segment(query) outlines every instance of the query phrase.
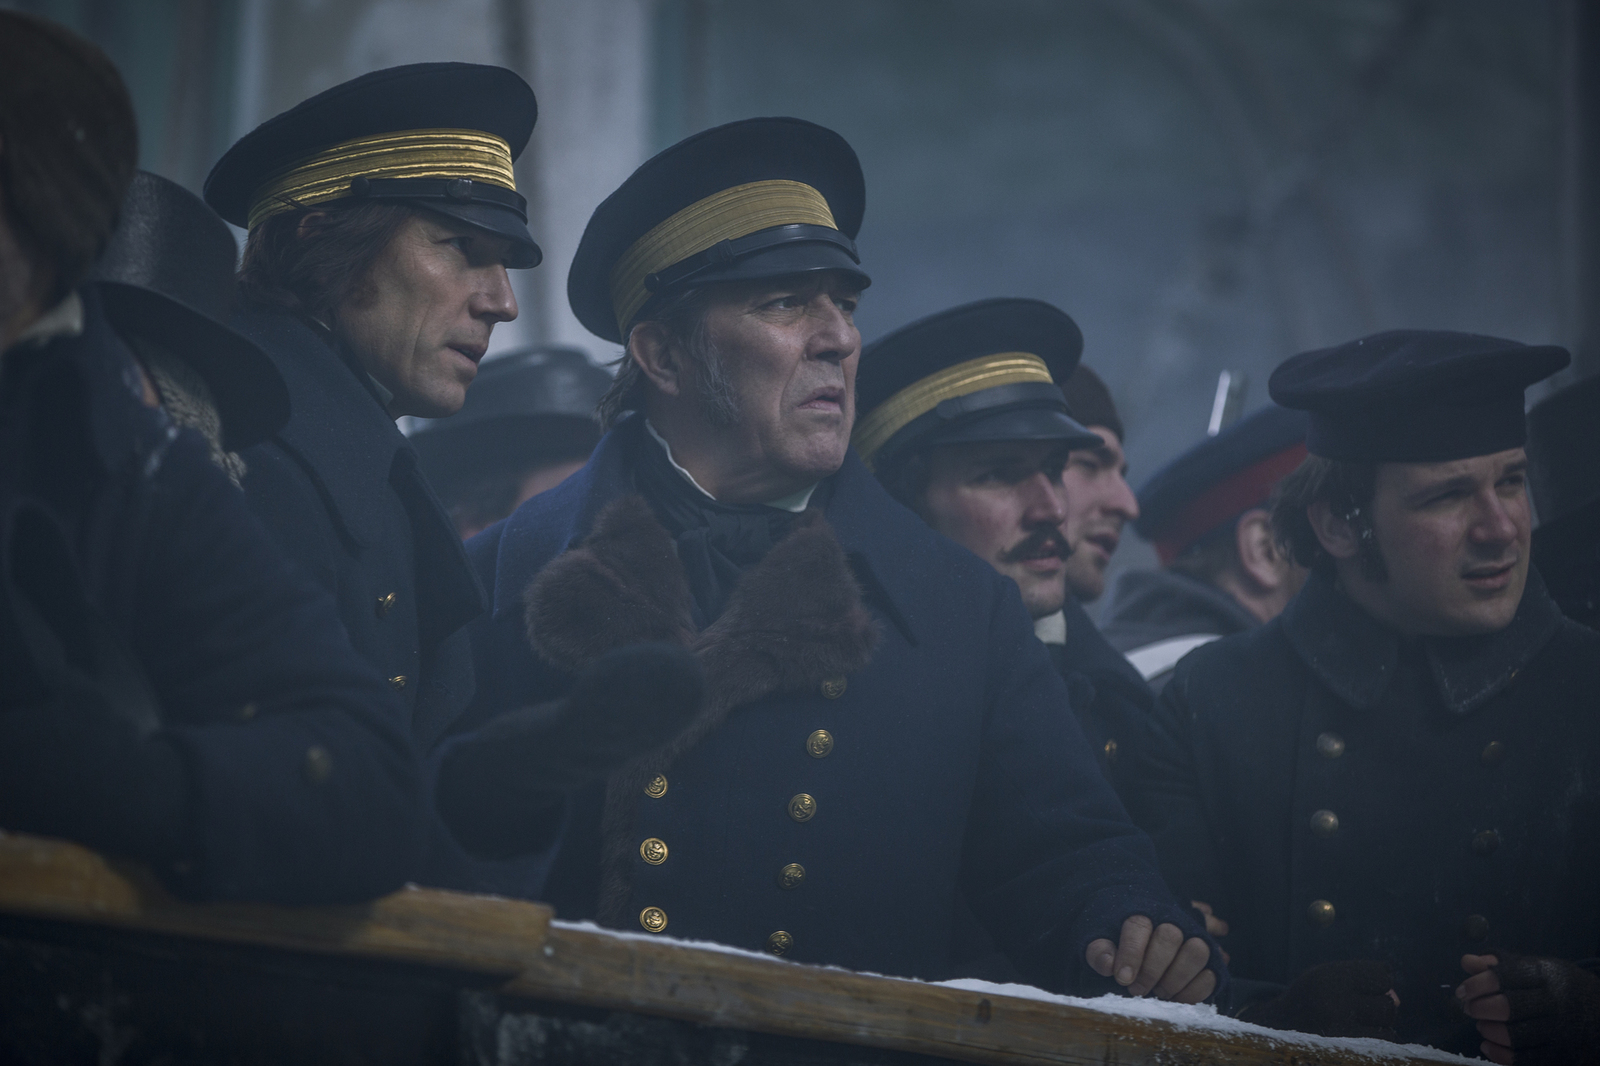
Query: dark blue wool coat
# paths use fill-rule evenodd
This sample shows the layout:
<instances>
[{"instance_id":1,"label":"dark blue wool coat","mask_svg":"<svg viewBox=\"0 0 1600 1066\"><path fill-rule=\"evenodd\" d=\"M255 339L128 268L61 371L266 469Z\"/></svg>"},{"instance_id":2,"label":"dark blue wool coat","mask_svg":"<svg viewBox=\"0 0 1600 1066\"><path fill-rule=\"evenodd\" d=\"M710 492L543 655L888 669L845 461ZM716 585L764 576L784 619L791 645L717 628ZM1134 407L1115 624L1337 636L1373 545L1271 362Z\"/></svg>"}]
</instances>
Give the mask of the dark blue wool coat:
<instances>
[{"instance_id":1,"label":"dark blue wool coat","mask_svg":"<svg viewBox=\"0 0 1600 1066\"><path fill-rule=\"evenodd\" d=\"M164 734L179 749L191 790L193 870L160 870L184 892L205 898L258 899L294 903L365 899L393 890L415 874L424 842L422 771L398 720L397 700L375 671L356 655L326 593L285 558L193 431L177 431L162 413L138 401L139 377L131 355L109 328L92 293L85 293L87 316L84 334L5 353L0 513L26 497L44 502L68 536L87 598L137 660L164 720ZM0 618L0 709L29 706L31 665Z\"/></svg>"},{"instance_id":2,"label":"dark blue wool coat","mask_svg":"<svg viewBox=\"0 0 1600 1066\"><path fill-rule=\"evenodd\" d=\"M404 723L423 755L434 749L466 709L473 690L472 657L464 624L484 609L484 594L467 561L457 532L419 468L417 454L382 407L363 375L313 326L293 313L248 305L236 314L234 326L257 342L273 360L289 387L292 419L278 435L244 453L249 469L242 483L252 508L288 553L333 595L352 644L398 692ZM544 875L542 859L487 863L467 856L436 816L432 820L428 856L417 879L438 887L506 893Z\"/></svg>"},{"instance_id":3,"label":"dark blue wool coat","mask_svg":"<svg viewBox=\"0 0 1600 1066\"><path fill-rule=\"evenodd\" d=\"M1026 979L1045 987L1103 991L1111 985L1088 971L1082 956L1090 939L1117 936L1123 919L1141 913L1200 932L1191 915L1176 905L1157 875L1149 842L1130 822L1099 769L1069 706L1066 689L1034 632L1014 584L891 500L852 452L834 478L825 512L882 634L869 664L842 687L769 697L741 707L668 769L665 795L638 794L633 831L668 845L665 862L633 861L628 915L659 907L669 933L763 950L781 930L792 959L929 979L948 975L958 889ZM473 625L478 682L473 719L559 696L571 679L533 656L524 635L524 593L543 565L582 540L604 504L634 491L630 469L647 439L636 415L606 434L586 468L468 543L469 554L492 595L493 613ZM575 798L551 894L566 917L593 915L598 859L596 797ZM818 728L832 733L834 749L821 759L808 754L807 739ZM815 817L799 822L788 813L793 796L814 797ZM804 881L785 888L779 874L789 863L804 866Z\"/></svg>"},{"instance_id":4,"label":"dark blue wool coat","mask_svg":"<svg viewBox=\"0 0 1600 1066\"><path fill-rule=\"evenodd\" d=\"M1534 572L1512 625L1492 636L1403 643L1317 574L1280 617L1257 629L1207 645L1182 660L1158 704L1153 737L1139 746L1123 792L1137 820L1151 832L1170 882L1181 897L1205 900L1232 925L1225 943L1238 977L1283 983L1324 960L1384 958L1396 967L1400 1038L1474 1054L1481 1039L1453 1001L1463 954L1503 950L1575 960L1600 954L1600 645L1600 636L1561 617Z\"/></svg>"}]
</instances>

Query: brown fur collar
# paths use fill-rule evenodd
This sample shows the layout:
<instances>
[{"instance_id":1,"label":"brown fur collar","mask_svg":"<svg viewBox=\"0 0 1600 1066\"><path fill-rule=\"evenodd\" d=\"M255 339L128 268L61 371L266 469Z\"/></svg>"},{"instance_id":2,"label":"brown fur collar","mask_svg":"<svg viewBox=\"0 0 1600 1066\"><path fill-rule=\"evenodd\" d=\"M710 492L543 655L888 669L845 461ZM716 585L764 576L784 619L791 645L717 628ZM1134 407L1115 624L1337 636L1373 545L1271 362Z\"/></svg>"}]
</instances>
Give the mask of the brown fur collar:
<instances>
[{"instance_id":1,"label":"brown fur collar","mask_svg":"<svg viewBox=\"0 0 1600 1066\"><path fill-rule=\"evenodd\" d=\"M793 530L739 580L721 617L697 634L690 619L690 592L671 537L640 496L615 499L601 511L587 540L545 566L527 590L525 617L529 642L536 652L557 667L576 672L614 648L647 641L671 641L693 649L706 672L707 700L691 725L670 744L620 769L609 778L603 824L603 866L599 918L604 924L621 925L630 889L628 873L633 849L632 814L646 781L667 768L736 709L773 694L814 690L827 678L860 671L868 662L878 634L844 552L819 510L807 510Z\"/></svg>"}]
</instances>

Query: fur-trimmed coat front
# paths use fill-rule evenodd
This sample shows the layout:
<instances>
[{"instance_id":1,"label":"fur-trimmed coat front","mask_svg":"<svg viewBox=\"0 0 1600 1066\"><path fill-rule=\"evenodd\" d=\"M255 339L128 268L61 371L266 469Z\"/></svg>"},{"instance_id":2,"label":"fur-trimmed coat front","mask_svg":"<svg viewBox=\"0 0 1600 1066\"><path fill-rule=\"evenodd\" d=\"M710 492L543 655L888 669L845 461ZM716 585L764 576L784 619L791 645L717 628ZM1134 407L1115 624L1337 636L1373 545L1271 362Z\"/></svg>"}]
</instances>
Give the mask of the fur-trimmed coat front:
<instances>
[{"instance_id":1,"label":"fur-trimmed coat front","mask_svg":"<svg viewBox=\"0 0 1600 1066\"><path fill-rule=\"evenodd\" d=\"M695 649L706 666L711 698L689 734L572 802L552 881L528 890L556 904L559 915L782 953L802 961L925 978L949 977L959 893L1026 979L1044 987L1097 993L1110 987L1082 963L1090 939L1115 936L1124 918L1141 913L1202 935L1190 912L1177 906L1160 880L1150 843L1127 819L1075 720L1063 681L1035 636L1015 585L891 500L852 452L833 481L824 513L809 516L740 582L720 620L694 633L670 538L634 493L632 471L645 437L642 418L630 417L606 435L586 468L470 542L468 552L493 598L493 612L472 627L479 692L466 725L561 695L576 669L611 646L643 639L670 639Z\"/></svg>"}]
</instances>

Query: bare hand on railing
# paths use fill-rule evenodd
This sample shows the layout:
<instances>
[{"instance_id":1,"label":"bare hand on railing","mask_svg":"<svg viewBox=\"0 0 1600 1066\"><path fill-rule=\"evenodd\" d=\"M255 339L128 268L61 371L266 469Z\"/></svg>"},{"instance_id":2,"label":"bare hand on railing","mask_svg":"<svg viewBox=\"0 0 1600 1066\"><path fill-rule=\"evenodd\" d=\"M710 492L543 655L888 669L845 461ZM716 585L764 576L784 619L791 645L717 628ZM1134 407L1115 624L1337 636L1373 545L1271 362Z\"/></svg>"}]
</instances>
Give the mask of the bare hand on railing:
<instances>
[{"instance_id":1,"label":"bare hand on railing","mask_svg":"<svg viewBox=\"0 0 1600 1066\"><path fill-rule=\"evenodd\" d=\"M1092 941L1086 950L1086 961L1095 972L1105 977L1112 977L1133 996L1153 994L1156 998L1184 1003L1200 1003L1212 994L1216 986L1215 974L1206 968L1211 950L1203 939L1196 937L1185 940L1178 926L1168 923L1153 927L1150 917L1136 915L1123 922L1119 944L1103 938Z\"/></svg>"}]
</instances>

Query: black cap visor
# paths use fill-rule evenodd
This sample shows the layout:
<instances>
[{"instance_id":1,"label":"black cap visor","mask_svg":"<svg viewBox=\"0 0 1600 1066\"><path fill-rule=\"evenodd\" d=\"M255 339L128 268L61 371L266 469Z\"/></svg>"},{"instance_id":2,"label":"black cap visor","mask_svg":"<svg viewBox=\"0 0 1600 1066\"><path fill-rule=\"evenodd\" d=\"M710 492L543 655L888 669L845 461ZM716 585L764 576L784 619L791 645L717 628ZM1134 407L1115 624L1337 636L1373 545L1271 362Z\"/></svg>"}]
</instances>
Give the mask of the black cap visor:
<instances>
[{"instance_id":1,"label":"black cap visor","mask_svg":"<svg viewBox=\"0 0 1600 1066\"><path fill-rule=\"evenodd\" d=\"M496 204L477 202L431 199L409 199L405 202L467 224L511 241L511 254L506 264L510 269L526 269L538 266L542 259L542 251L533 239L522 216L510 208Z\"/></svg>"},{"instance_id":2,"label":"black cap visor","mask_svg":"<svg viewBox=\"0 0 1600 1066\"><path fill-rule=\"evenodd\" d=\"M1102 447L1104 440L1069 416L1060 390L1050 383L1026 383L996 387L944 402L900 428L873 456L874 465L881 468L914 451L942 445L1012 441L1060 441L1072 450Z\"/></svg>"},{"instance_id":3,"label":"black cap visor","mask_svg":"<svg viewBox=\"0 0 1600 1066\"><path fill-rule=\"evenodd\" d=\"M842 234L819 227L775 227L784 230L820 230L839 239L800 235L792 239L760 246L746 253L717 256L717 248L738 243L726 242L660 273L651 298L634 317L634 322L649 318L661 299L674 293L712 283L750 281L832 271L842 272L862 290L871 285L871 279L861 268L852 242ZM757 237L769 231L751 235Z\"/></svg>"}]
</instances>

